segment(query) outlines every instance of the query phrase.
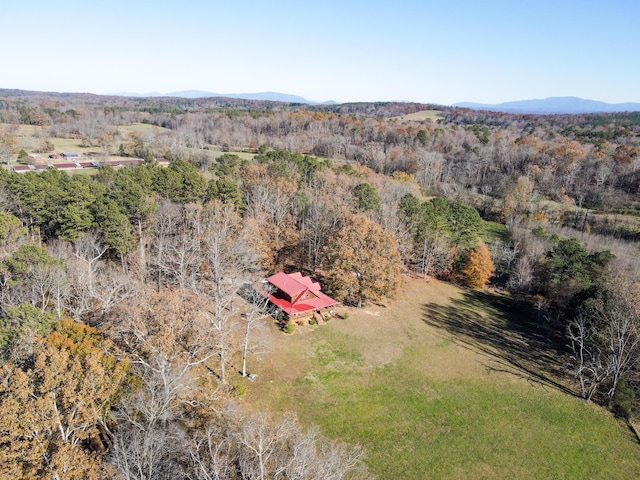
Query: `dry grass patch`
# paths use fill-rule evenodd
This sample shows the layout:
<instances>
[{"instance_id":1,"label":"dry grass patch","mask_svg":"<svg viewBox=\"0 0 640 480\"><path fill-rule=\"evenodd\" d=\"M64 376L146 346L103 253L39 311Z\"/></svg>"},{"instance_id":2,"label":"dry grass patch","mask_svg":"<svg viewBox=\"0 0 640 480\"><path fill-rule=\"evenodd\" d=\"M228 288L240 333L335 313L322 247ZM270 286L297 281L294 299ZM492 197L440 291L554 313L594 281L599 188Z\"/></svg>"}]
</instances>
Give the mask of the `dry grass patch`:
<instances>
[{"instance_id":1,"label":"dry grass patch","mask_svg":"<svg viewBox=\"0 0 640 480\"><path fill-rule=\"evenodd\" d=\"M436 110L425 110L416 112L402 116L403 117L395 117L400 118L406 120L420 121L429 120L436 122L440 119L444 118L442 111Z\"/></svg>"},{"instance_id":2,"label":"dry grass patch","mask_svg":"<svg viewBox=\"0 0 640 480\"><path fill-rule=\"evenodd\" d=\"M135 131L138 132L152 132L156 133L169 132L172 130L149 123L135 123L130 125L118 126L117 131L121 134L127 134Z\"/></svg>"},{"instance_id":3,"label":"dry grass patch","mask_svg":"<svg viewBox=\"0 0 640 480\"><path fill-rule=\"evenodd\" d=\"M317 361L323 362L322 355L317 350L316 346L330 339L350 339L347 343L350 349L362 356L361 369L380 367L398 360L416 338L422 345L435 346L445 341L442 332L435 328L430 328L421 320L422 312L421 302L442 302L446 306L452 297L458 293L458 289L446 283L433 280L428 284L422 280L406 278L404 283L402 296L385 306L377 305L368 305L362 309L342 307L337 311L338 317L348 312L348 319L334 318L324 325L318 326L307 325L297 328L293 334L289 335L282 333L274 327L265 330L267 342L270 346L270 352L257 366L263 380L256 382L254 390L259 390L265 387L263 378L277 379L298 377Z\"/></svg>"}]
</instances>

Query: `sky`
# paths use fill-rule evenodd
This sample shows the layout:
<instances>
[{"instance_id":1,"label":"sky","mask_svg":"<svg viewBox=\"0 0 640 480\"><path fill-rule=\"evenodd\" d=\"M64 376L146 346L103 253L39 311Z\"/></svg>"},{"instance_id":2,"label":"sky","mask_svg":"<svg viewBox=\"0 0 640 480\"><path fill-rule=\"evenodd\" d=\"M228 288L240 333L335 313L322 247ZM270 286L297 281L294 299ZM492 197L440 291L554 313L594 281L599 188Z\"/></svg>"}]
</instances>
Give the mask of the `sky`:
<instances>
[{"instance_id":1,"label":"sky","mask_svg":"<svg viewBox=\"0 0 640 480\"><path fill-rule=\"evenodd\" d=\"M200 90L218 93L251 93L271 91L301 96L312 101L410 101L446 105L466 101L490 103L559 96L574 96L611 103L640 102L640 1L634 0L483 0L394 1L330 0L190 0L176 1L154 0L44 0L0 0L1 35L0 46L0 88L65 92L88 92L96 94L170 92L185 90Z\"/></svg>"}]
</instances>

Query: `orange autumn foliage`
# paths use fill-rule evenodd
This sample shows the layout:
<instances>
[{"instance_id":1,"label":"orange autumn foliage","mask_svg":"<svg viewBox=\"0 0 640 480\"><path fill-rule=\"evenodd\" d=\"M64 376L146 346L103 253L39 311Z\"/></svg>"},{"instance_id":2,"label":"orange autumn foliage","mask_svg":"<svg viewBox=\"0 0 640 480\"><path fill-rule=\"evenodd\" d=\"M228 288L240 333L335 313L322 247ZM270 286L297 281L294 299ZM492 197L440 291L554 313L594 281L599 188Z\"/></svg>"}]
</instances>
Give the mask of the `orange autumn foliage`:
<instances>
[{"instance_id":1,"label":"orange autumn foliage","mask_svg":"<svg viewBox=\"0 0 640 480\"><path fill-rule=\"evenodd\" d=\"M479 242L477 246L470 253L468 261L463 271L468 286L474 288L484 288L494 273L495 269L489 250L483 242Z\"/></svg>"}]
</instances>

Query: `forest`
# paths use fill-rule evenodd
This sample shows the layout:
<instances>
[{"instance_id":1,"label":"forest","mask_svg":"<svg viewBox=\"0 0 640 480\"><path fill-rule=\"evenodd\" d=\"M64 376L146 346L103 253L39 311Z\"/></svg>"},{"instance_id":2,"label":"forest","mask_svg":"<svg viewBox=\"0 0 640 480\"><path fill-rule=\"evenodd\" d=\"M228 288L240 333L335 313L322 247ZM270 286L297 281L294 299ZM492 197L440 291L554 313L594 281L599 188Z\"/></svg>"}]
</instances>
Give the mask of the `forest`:
<instances>
[{"instance_id":1,"label":"forest","mask_svg":"<svg viewBox=\"0 0 640 480\"><path fill-rule=\"evenodd\" d=\"M0 475L9 478L213 479L218 478L371 479L363 448L325 438L318 429L304 427L293 415L279 416L249 408L236 381L239 361L251 363L259 347L259 323L265 321L265 301L252 287L276 271L300 271L320 281L327 292L349 308L392 304L406 278L436 279L506 297L523 312L522 322L542 335L561 357L555 380L572 394L604 407L633 426L640 413L640 113L586 115L516 115L410 103L363 103L315 106L224 98L138 98L0 90L0 445ZM51 167L39 172L17 173L11 167L59 152L69 145L99 165L90 172L65 172ZM115 168L99 164L111 158L139 158L140 165ZM288 333L295 325L280 325Z\"/></svg>"}]
</instances>

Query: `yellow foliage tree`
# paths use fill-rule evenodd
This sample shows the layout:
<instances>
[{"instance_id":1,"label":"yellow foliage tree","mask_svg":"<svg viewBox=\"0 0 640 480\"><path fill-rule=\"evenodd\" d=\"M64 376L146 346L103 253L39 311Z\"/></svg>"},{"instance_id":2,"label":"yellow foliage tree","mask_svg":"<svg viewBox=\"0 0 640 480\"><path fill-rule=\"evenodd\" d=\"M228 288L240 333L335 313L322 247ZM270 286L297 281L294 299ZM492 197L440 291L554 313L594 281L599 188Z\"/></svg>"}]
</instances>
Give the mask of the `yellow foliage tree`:
<instances>
[{"instance_id":1,"label":"yellow foliage tree","mask_svg":"<svg viewBox=\"0 0 640 480\"><path fill-rule=\"evenodd\" d=\"M495 269L489 250L481 240L476 247L470 252L469 258L463 272L468 286L475 288L484 288L487 283L494 273Z\"/></svg>"},{"instance_id":2,"label":"yellow foliage tree","mask_svg":"<svg viewBox=\"0 0 640 480\"><path fill-rule=\"evenodd\" d=\"M529 202L531 194L533 190L533 186L527 177L520 177L515 186L508 191L505 196L503 206L503 217L506 219L513 216L518 216L527 214L529 207Z\"/></svg>"},{"instance_id":3,"label":"yellow foliage tree","mask_svg":"<svg viewBox=\"0 0 640 480\"><path fill-rule=\"evenodd\" d=\"M0 368L0 477L17 479L38 478L90 479L104 476L104 471L99 458L101 427L127 373L129 366L127 362L118 361L114 355L108 352L109 346L96 330L86 325L67 319L60 322L55 332L36 342L33 362L22 365L7 363Z\"/></svg>"}]
</instances>

